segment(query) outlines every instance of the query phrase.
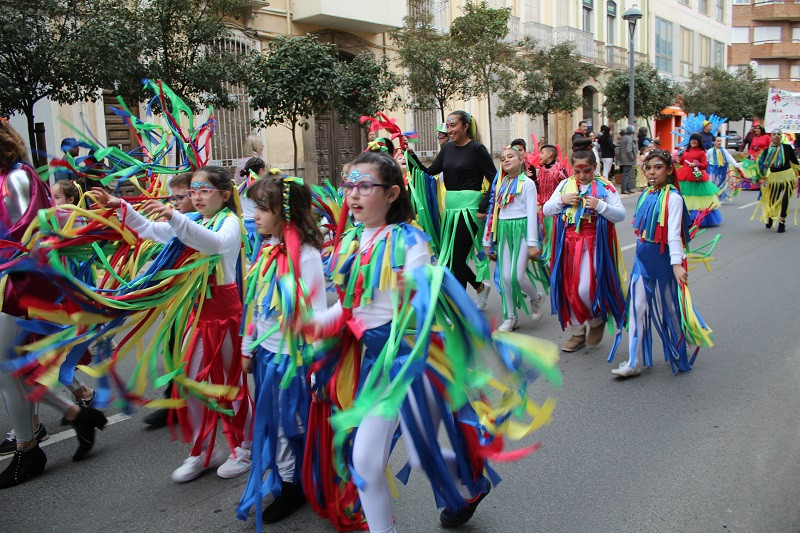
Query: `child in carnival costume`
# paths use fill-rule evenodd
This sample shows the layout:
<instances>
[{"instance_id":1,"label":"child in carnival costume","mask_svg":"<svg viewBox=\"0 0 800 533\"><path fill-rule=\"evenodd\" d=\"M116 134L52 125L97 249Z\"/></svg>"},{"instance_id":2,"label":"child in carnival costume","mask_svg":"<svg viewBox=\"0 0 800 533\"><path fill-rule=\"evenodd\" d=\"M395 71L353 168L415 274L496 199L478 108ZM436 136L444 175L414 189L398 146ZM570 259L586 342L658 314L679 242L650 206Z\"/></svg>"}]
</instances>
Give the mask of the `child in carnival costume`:
<instances>
[{"instance_id":1,"label":"child in carnival costume","mask_svg":"<svg viewBox=\"0 0 800 533\"><path fill-rule=\"evenodd\" d=\"M498 258L494 276L504 305L504 323L499 327L499 331L511 331L520 327L516 311L520 307L536 321L541 320L543 314L540 310L541 296L535 288L536 279L547 289L547 272L542 270L535 261L541 254L539 237L537 191L534 182L523 173L523 156L517 149L509 146L501 154L501 169L491 186L491 195L489 211L484 232L483 242L487 256ZM526 303L526 295L530 300L530 309Z\"/></svg>"},{"instance_id":2,"label":"child in carnival costume","mask_svg":"<svg viewBox=\"0 0 800 533\"><path fill-rule=\"evenodd\" d=\"M313 214L311 190L299 178L285 176L261 178L248 188L248 197L255 204L254 219L259 233L268 236L248 275L243 319L242 366L244 371L253 373L255 381L254 400L255 405L251 471L236 514L245 521L252 507L256 507L256 527L260 532L262 522L275 523L287 517L305 502L301 484L302 464L311 397L306 382L308 351L310 347L299 332L299 324L306 313L326 310L325 282L320 251L323 239ZM274 496L273 502L261 513L261 501L268 492Z\"/></svg>"},{"instance_id":3,"label":"child in carnival costume","mask_svg":"<svg viewBox=\"0 0 800 533\"><path fill-rule=\"evenodd\" d=\"M555 216L550 284L552 313L557 315L563 330L571 324L571 336L562 347L562 351L573 352L585 347L596 347L602 340L605 322L612 319L619 325L623 317L625 294L623 285L625 270L614 224L625 219L625 209L615 188L596 173L597 163L589 145L590 140L575 140L571 161L573 175L561 182L543 208L544 216Z\"/></svg>"},{"instance_id":4,"label":"child in carnival costume","mask_svg":"<svg viewBox=\"0 0 800 533\"><path fill-rule=\"evenodd\" d=\"M706 153L708 164L708 172L712 180L719 189L719 200L730 199L727 190L729 187L729 174L736 173L741 166L723 145L724 138L720 136L716 136L713 147L709 148Z\"/></svg>"},{"instance_id":5,"label":"child in carnival costume","mask_svg":"<svg viewBox=\"0 0 800 533\"><path fill-rule=\"evenodd\" d=\"M644 166L649 185L640 197L633 218L634 231L638 238L626 306L625 323L629 329L629 359L611 371L615 375L621 377L639 376L644 366L652 366L653 327L661 338L665 359L669 362L673 373L690 371L698 350L690 356L689 346L712 346L710 329L695 310L689 293L686 254L690 238L688 212L679 191L671 182L674 178L671 154L665 151L655 150L646 155ZM607 360L612 362L621 337L621 330Z\"/></svg>"},{"instance_id":6,"label":"child in carnival costume","mask_svg":"<svg viewBox=\"0 0 800 533\"><path fill-rule=\"evenodd\" d=\"M524 380L508 388L489 378L504 394L504 402L496 407L485 403L486 395L479 392L490 372L476 364L480 344L501 348L507 368L518 379L522 361L534 362L537 372L555 384L561 379L553 360L557 351L551 343L532 341L542 349L540 355L529 360L514 344L523 337L508 333L492 342L487 322L467 297L466 292L445 267L432 265L426 235L408 221L414 216L397 162L378 152L364 152L353 163L344 187L346 202L358 225L341 236L332 259L330 274L339 291L340 301L308 325L317 336L336 338L322 342L311 370L331 401L333 434L324 439L325 428L320 426L317 442L308 442L306 453L314 457L303 466L319 470L325 457L334 464L339 492L327 490L324 469L303 476L313 482L311 497L330 512L338 510L325 497L349 496L348 505L337 508L345 511L362 510L371 532L394 532L390 488L385 472L399 421L410 461L398 476L405 482L412 466L422 470L430 480L437 506L444 508L439 518L444 527L455 527L468 521L497 479L486 460L502 456L502 435L521 437L547 421L552 404L539 405L520 396L527 395ZM533 422L523 428L505 417L522 404ZM444 425L452 449L441 448L438 442L438 428ZM535 444L506 457L515 457L533 451ZM357 500L349 492L350 483L357 487Z\"/></svg>"}]
</instances>

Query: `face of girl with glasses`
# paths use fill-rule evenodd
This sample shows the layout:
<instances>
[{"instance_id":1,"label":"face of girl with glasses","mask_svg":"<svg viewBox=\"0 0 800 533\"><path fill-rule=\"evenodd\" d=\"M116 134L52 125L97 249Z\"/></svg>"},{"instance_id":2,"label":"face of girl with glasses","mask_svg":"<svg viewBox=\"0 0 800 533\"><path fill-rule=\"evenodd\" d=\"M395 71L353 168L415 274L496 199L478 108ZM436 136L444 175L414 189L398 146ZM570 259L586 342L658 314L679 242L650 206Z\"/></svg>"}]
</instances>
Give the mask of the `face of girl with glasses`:
<instances>
[{"instance_id":1,"label":"face of girl with glasses","mask_svg":"<svg viewBox=\"0 0 800 533\"><path fill-rule=\"evenodd\" d=\"M391 204L399 195L399 188L395 186L388 186L380 181L377 165L370 164L358 164L352 166L349 174L342 182L343 195L356 222L363 223L367 228L378 227L384 224Z\"/></svg>"},{"instance_id":2,"label":"face of girl with glasses","mask_svg":"<svg viewBox=\"0 0 800 533\"><path fill-rule=\"evenodd\" d=\"M194 205L195 210L205 217L214 216L222 209L230 196L231 191L221 191L213 187L205 173L197 172L193 176L190 186L187 192L188 196Z\"/></svg>"}]
</instances>

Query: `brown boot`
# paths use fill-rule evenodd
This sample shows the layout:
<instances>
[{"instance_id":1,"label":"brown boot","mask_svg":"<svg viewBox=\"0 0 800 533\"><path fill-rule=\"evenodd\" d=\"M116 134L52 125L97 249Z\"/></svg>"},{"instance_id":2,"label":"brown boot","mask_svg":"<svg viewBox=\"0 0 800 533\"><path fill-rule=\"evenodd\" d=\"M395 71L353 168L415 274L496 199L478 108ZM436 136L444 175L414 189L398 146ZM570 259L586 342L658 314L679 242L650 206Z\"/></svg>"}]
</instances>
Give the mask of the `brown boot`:
<instances>
[{"instance_id":1,"label":"brown boot","mask_svg":"<svg viewBox=\"0 0 800 533\"><path fill-rule=\"evenodd\" d=\"M586 345L586 334L580 335L572 335L562 346L562 351L570 353L578 350L582 348Z\"/></svg>"},{"instance_id":2,"label":"brown boot","mask_svg":"<svg viewBox=\"0 0 800 533\"><path fill-rule=\"evenodd\" d=\"M604 334L605 323L602 323L596 326L589 326L588 334L586 339L586 343L587 347L593 348L600 344L603 338Z\"/></svg>"}]
</instances>

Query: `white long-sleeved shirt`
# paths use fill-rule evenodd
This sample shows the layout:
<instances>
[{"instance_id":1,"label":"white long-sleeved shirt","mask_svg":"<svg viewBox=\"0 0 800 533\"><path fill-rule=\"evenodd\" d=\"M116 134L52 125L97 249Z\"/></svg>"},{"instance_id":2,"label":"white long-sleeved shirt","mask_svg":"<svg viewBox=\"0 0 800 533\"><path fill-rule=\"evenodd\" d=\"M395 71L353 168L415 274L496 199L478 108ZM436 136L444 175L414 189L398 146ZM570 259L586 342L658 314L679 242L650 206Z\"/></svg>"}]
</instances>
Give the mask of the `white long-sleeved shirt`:
<instances>
[{"instance_id":1,"label":"white long-sleeved shirt","mask_svg":"<svg viewBox=\"0 0 800 533\"><path fill-rule=\"evenodd\" d=\"M724 148L719 148L722 153L724 162L730 165L734 168L739 168L740 164L735 160L728 150ZM707 150L706 153L708 164L710 165L714 164L714 151L717 149L713 147Z\"/></svg>"},{"instance_id":2,"label":"white long-sleeved shirt","mask_svg":"<svg viewBox=\"0 0 800 533\"><path fill-rule=\"evenodd\" d=\"M681 229L684 203L681 195L673 193L669 194L668 205L668 219L667 223L668 235L668 245L670 257L670 265L681 264L685 256L683 243L681 235Z\"/></svg>"},{"instance_id":3,"label":"white long-sleeved shirt","mask_svg":"<svg viewBox=\"0 0 800 533\"><path fill-rule=\"evenodd\" d=\"M526 240L528 246L539 246L538 220L537 211L538 206L537 199L537 190L535 184L532 180L526 178L523 183L523 187L521 193L514 198L512 202L500 208L497 216L501 220L527 218L527 225ZM488 216L484 232L483 245L488 247L491 243L489 237L490 230L489 225L491 222Z\"/></svg>"},{"instance_id":4,"label":"white long-sleeved shirt","mask_svg":"<svg viewBox=\"0 0 800 533\"><path fill-rule=\"evenodd\" d=\"M617 223L622 222L625 218L626 212L619 195L615 190L608 189L608 194L605 200L599 200L596 210L597 214L602 216L613 223ZM562 180L548 201L544 204L542 209L545 216L555 216L560 214L566 206L561 199L562 191L568 180ZM591 185L591 183L586 185L578 183L579 189L581 193L587 190Z\"/></svg>"},{"instance_id":5,"label":"white long-sleeved shirt","mask_svg":"<svg viewBox=\"0 0 800 533\"><path fill-rule=\"evenodd\" d=\"M309 294L314 315L325 312L327 308L325 280L320 251L312 246L305 244L301 246L300 267L300 273ZM255 328L251 335L247 327L242 343L242 354L246 357L251 357L253 353L249 351L249 346L277 323L280 310L276 310L266 321L261 317L255 317ZM289 351L287 346L281 347L282 332L278 331L261 342L261 346L270 352L287 354ZM269 244L278 244L279 240L273 237L269 239Z\"/></svg>"},{"instance_id":6,"label":"white long-sleeved shirt","mask_svg":"<svg viewBox=\"0 0 800 533\"><path fill-rule=\"evenodd\" d=\"M205 255L221 255L220 264L222 268L223 284L227 285L236 282L236 269L242 243L241 228L241 223L237 216L227 216L218 231L214 231L203 226L178 211L173 211L172 218L167 222L154 222L147 219L134 210L128 203L123 201L123 205L117 209L117 215L127 226L136 231L140 238L144 238L164 243L175 237L186 245Z\"/></svg>"},{"instance_id":7,"label":"white long-sleeved shirt","mask_svg":"<svg viewBox=\"0 0 800 533\"><path fill-rule=\"evenodd\" d=\"M392 320L393 314L393 307L389 290L380 290L375 288L373 292L373 298L371 302L353 309L353 318L361 322L365 329L372 329L383 325ZM411 271L432 261L427 243L420 240L416 243L406 247L404 271ZM358 250L363 250L372 242L376 242L383 238L393 229L394 225L388 225L377 234L379 228L365 228L362 232ZM335 322L342 314L341 302L337 301L333 306L318 316L317 321L324 326Z\"/></svg>"}]
</instances>

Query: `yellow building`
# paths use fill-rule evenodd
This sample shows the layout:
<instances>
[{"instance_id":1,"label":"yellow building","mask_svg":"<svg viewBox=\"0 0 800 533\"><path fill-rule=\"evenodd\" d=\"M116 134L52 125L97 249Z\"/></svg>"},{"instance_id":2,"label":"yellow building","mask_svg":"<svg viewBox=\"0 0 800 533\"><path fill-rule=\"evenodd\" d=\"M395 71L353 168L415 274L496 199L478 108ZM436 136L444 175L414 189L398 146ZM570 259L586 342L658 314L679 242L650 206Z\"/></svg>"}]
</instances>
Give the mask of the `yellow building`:
<instances>
[{"instance_id":1,"label":"yellow building","mask_svg":"<svg viewBox=\"0 0 800 533\"><path fill-rule=\"evenodd\" d=\"M653 61L655 13L668 12L672 4L684 6L688 0L488 0L491 8L510 8L509 43L528 35L546 46L568 41L574 42L577 52L585 61L603 67L602 74L586 83L582 90L585 105L571 114L550 116L548 138L569 149L571 134L584 118L595 131L608 120L604 111L602 89L611 69L628 69L628 24L621 18L626 9L636 4L645 14L636 29L636 62ZM401 25L408 9L406 2L378 2L364 0L249 0L249 12L245 19L230 22L231 36L226 45L243 50L262 50L270 40L283 35L317 34L321 40L334 44L340 54L345 57L368 51L378 57L385 55L391 60L397 55L387 32ZM248 136L255 134L264 146L262 154L270 166L289 170L292 165L292 141L288 128L278 126L254 132L249 123L256 116L248 106L248 96L242 88L229 86L230 93L238 95L241 106L235 111L217 110L218 127L212 142L212 158L215 163L233 167L240 158L251 155L245 144ZM308 129L299 131L299 174L312 179L337 178L342 164L356 156L365 146L364 131L355 124L340 124L332 113L312 118ZM59 116L82 129L123 148L132 147L127 131L103 103L114 103L110 95L96 102L63 107L44 100L36 106L36 117L40 125L42 141L50 154L58 154L61 138L74 135L59 121ZM491 127L492 149L494 153L517 137L543 136L541 116L533 119L527 116L489 117L486 99L452 102L449 110L464 109L474 114L485 139ZM436 154L435 127L441 120L438 111L417 111L409 109L390 112L404 130L417 129L421 135L416 151L425 159ZM460 15L466 0L428 0L423 8L431 11L436 26L443 32ZM22 132L26 131L24 117L12 117L12 123ZM495 94L492 99L492 111L498 109L499 99ZM684 22L690 25L701 21Z\"/></svg>"}]
</instances>

